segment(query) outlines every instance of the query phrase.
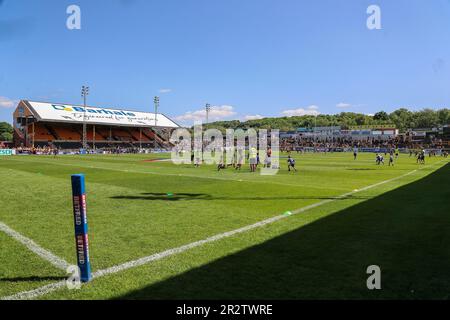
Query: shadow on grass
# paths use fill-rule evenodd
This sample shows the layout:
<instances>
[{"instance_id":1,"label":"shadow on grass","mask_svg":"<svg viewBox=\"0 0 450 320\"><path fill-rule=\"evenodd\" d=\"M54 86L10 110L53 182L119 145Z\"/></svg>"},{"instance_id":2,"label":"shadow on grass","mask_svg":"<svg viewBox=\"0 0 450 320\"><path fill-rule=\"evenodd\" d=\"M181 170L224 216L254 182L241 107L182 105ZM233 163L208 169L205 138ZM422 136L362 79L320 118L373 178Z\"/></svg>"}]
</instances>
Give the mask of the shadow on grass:
<instances>
[{"instance_id":1,"label":"shadow on grass","mask_svg":"<svg viewBox=\"0 0 450 320\"><path fill-rule=\"evenodd\" d=\"M450 164L423 179L338 212L298 229L249 248L188 271L179 275L122 296L118 299L404 299L450 299ZM379 265L382 273L382 290L369 291L366 286L367 277L366 270L369 265Z\"/></svg>"},{"instance_id":2,"label":"shadow on grass","mask_svg":"<svg viewBox=\"0 0 450 320\"><path fill-rule=\"evenodd\" d=\"M121 200L150 200L173 201L203 200L227 200L256 201L279 200L352 200L350 199L360 200L369 199L366 197L359 196L353 195L349 195L344 197L328 196L283 196L263 197L241 196L243 197L227 196L215 196L207 194L200 194L178 193L169 195L164 193L142 193L144 194L133 196L128 195L126 196L114 196L110 199Z\"/></svg>"}]
</instances>

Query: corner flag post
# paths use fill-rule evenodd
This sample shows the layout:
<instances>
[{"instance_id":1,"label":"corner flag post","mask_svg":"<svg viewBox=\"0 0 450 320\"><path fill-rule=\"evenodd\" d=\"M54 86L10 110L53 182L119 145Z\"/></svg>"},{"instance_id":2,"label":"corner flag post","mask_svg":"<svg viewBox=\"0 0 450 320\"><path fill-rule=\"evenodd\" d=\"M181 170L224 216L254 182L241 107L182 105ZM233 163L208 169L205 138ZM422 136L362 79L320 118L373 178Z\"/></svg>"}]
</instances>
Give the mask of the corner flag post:
<instances>
[{"instance_id":1,"label":"corner flag post","mask_svg":"<svg viewBox=\"0 0 450 320\"><path fill-rule=\"evenodd\" d=\"M86 202L85 176L81 174L72 175L71 179L72 185L73 203L74 219L75 231L76 247L78 266L80 270L80 278L81 282L88 282L92 279L89 255L88 228Z\"/></svg>"}]
</instances>

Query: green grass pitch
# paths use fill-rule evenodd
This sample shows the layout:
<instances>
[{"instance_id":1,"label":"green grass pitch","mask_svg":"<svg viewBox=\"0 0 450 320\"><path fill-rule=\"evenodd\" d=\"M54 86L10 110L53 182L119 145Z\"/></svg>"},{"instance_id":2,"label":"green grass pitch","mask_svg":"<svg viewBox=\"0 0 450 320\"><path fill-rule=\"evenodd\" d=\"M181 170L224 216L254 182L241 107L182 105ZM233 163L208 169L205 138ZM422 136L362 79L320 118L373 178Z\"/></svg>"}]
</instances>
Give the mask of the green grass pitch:
<instances>
[{"instance_id":1,"label":"green grass pitch","mask_svg":"<svg viewBox=\"0 0 450 320\"><path fill-rule=\"evenodd\" d=\"M419 165L408 155L401 155L394 167L376 166L374 154L360 154L357 161L348 153L328 154L296 154L298 173L288 173L286 159L281 159L282 167L277 176L252 175L245 166L240 173L230 169L217 172L214 166L175 166L170 162L145 160L170 157L166 154L146 155L5 157L0 159L0 221L72 265L76 263L70 181L70 174L86 173L88 196L88 211L91 261L94 272L204 239L317 203L325 202L321 205L270 224L210 243L140 266L98 278L78 290L63 288L38 297L42 299L359 299L450 299L450 163L442 158L427 158L427 165ZM64 280L65 272L56 268L4 233L0 232L0 297L5 297ZM382 290L368 291L366 268L371 265L379 265L382 272ZM355 190L362 190L346 197L335 198ZM379 184L369 190L363 187Z\"/></svg>"}]
</instances>

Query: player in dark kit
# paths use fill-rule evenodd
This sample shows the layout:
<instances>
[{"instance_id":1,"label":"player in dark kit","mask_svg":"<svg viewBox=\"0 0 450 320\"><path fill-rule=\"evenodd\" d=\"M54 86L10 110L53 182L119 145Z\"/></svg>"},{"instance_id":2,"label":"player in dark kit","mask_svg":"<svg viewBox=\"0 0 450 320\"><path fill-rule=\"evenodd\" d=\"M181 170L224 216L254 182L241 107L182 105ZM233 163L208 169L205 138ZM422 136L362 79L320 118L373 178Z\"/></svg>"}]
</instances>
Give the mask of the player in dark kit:
<instances>
[{"instance_id":1,"label":"player in dark kit","mask_svg":"<svg viewBox=\"0 0 450 320\"><path fill-rule=\"evenodd\" d=\"M394 166L394 155L391 151L389 162L389 166Z\"/></svg>"},{"instance_id":2,"label":"player in dark kit","mask_svg":"<svg viewBox=\"0 0 450 320\"><path fill-rule=\"evenodd\" d=\"M288 163L288 170L290 173L291 169L295 171L296 173L297 171L297 169L295 167L295 159L294 159L290 156L289 156L287 161Z\"/></svg>"},{"instance_id":3,"label":"player in dark kit","mask_svg":"<svg viewBox=\"0 0 450 320\"><path fill-rule=\"evenodd\" d=\"M220 159L220 162L218 163L217 170L220 171L222 169L226 169L226 167L224 163L223 154Z\"/></svg>"},{"instance_id":4,"label":"player in dark kit","mask_svg":"<svg viewBox=\"0 0 450 320\"><path fill-rule=\"evenodd\" d=\"M376 164L379 165L383 164L384 166L384 158L381 154L377 154L376 159Z\"/></svg>"},{"instance_id":5,"label":"player in dark kit","mask_svg":"<svg viewBox=\"0 0 450 320\"><path fill-rule=\"evenodd\" d=\"M417 158L417 163L420 164L425 164L425 151L421 151L423 152L420 152Z\"/></svg>"}]
</instances>

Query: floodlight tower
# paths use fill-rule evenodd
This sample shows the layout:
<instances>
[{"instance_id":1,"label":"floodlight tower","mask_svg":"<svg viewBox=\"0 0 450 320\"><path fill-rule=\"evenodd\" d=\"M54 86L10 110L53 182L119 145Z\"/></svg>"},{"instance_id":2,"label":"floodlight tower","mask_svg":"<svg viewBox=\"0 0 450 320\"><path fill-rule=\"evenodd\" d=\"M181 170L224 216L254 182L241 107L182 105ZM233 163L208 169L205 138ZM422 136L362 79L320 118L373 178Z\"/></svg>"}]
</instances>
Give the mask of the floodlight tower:
<instances>
[{"instance_id":1,"label":"floodlight tower","mask_svg":"<svg viewBox=\"0 0 450 320\"><path fill-rule=\"evenodd\" d=\"M317 114L315 114L315 126L314 124L315 128L314 130L315 132L315 141L317 145L318 136L317 125Z\"/></svg>"},{"instance_id":2,"label":"floodlight tower","mask_svg":"<svg viewBox=\"0 0 450 320\"><path fill-rule=\"evenodd\" d=\"M82 141L83 149L87 150L87 132L86 113L86 109L87 105L86 103L87 97L89 94L89 87L83 85L82 87L81 94L83 98L83 105L84 109L83 118L83 134Z\"/></svg>"},{"instance_id":3,"label":"floodlight tower","mask_svg":"<svg viewBox=\"0 0 450 320\"><path fill-rule=\"evenodd\" d=\"M154 99L155 116L155 128L157 125L157 121L158 111L160 103L160 99L157 95Z\"/></svg>"},{"instance_id":4,"label":"floodlight tower","mask_svg":"<svg viewBox=\"0 0 450 320\"><path fill-rule=\"evenodd\" d=\"M209 121L209 114L211 110L211 106L208 102L206 105L206 125L208 125Z\"/></svg>"},{"instance_id":5,"label":"floodlight tower","mask_svg":"<svg viewBox=\"0 0 450 320\"><path fill-rule=\"evenodd\" d=\"M314 134L315 144L315 152L318 152L318 148L317 144L319 143L319 130L317 128L317 119L319 114L317 111L315 114L315 125L314 123L315 129L314 128L315 132Z\"/></svg>"}]
</instances>

